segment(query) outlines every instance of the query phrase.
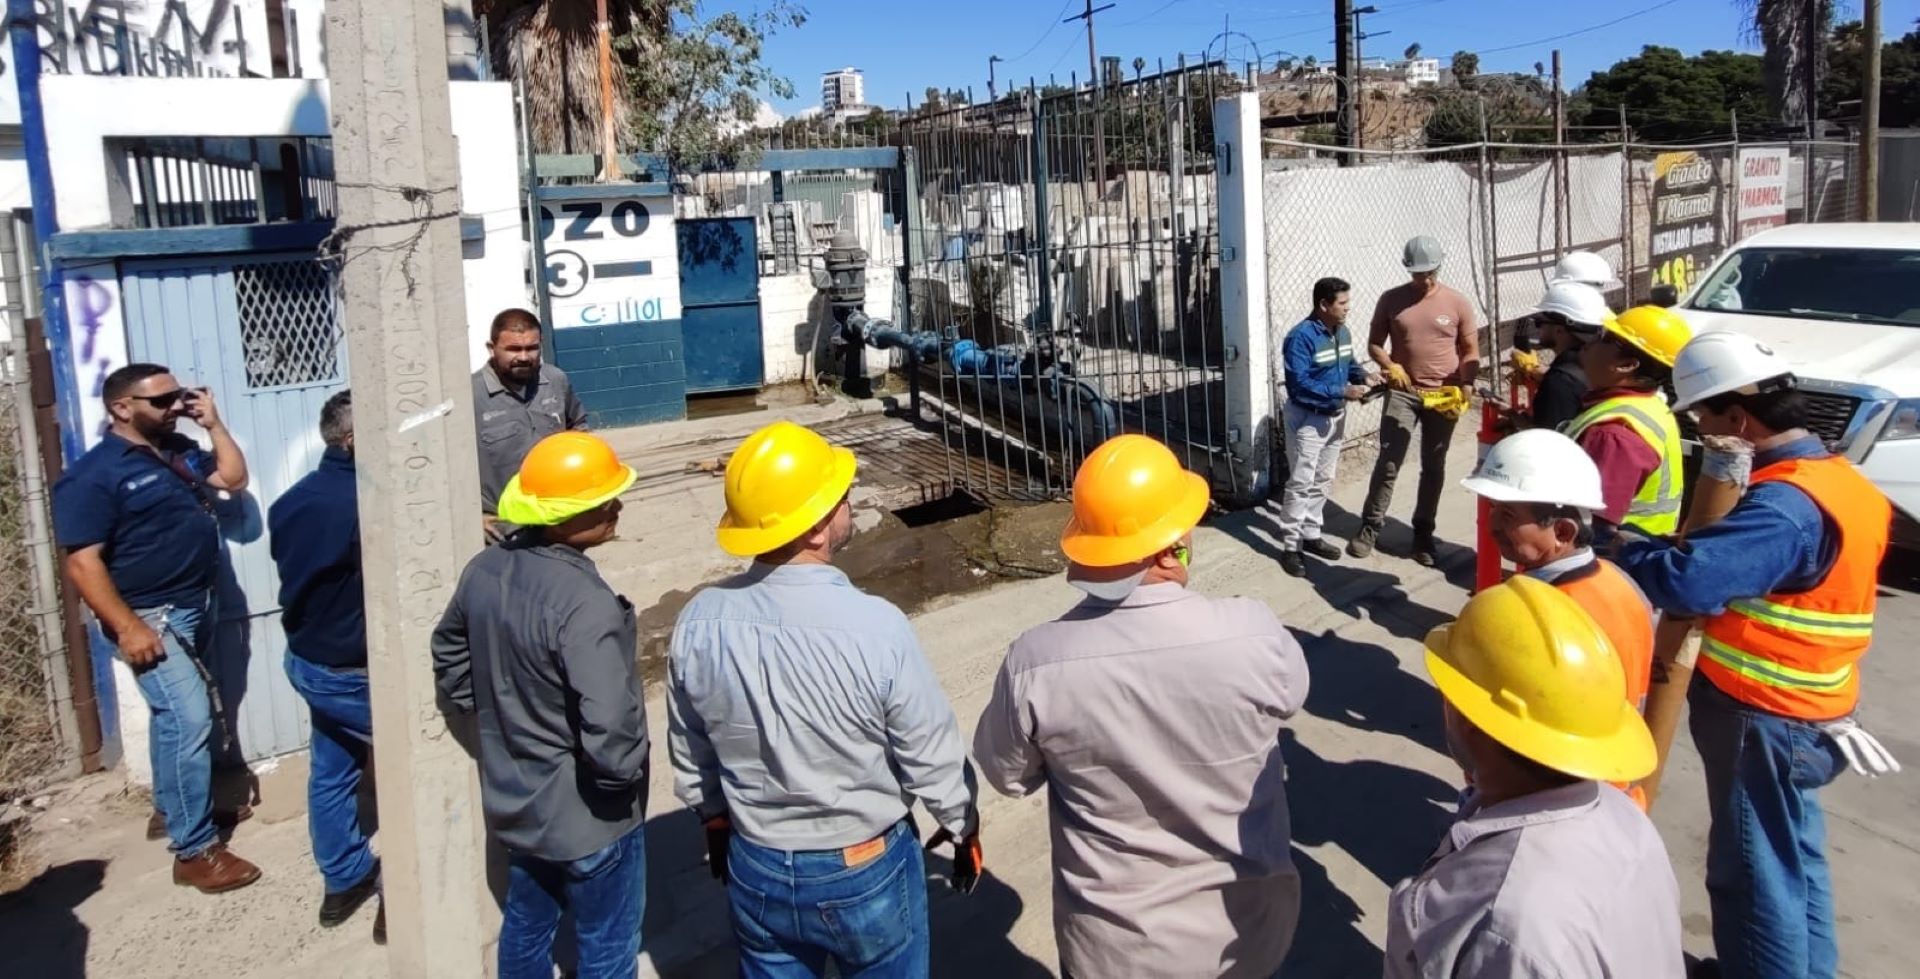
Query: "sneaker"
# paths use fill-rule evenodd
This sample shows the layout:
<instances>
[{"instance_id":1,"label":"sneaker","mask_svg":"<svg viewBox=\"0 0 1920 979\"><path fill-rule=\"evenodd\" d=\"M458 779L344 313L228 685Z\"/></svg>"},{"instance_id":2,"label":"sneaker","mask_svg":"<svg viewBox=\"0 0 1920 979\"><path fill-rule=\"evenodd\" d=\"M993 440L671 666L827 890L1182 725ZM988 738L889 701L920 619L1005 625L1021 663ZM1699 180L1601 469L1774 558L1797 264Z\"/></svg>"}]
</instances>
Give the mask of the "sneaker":
<instances>
[{"instance_id":1,"label":"sneaker","mask_svg":"<svg viewBox=\"0 0 1920 979\"><path fill-rule=\"evenodd\" d=\"M252 817L253 812L249 806L242 804L234 809L228 810L213 810L212 820L217 829L230 830ZM166 840L168 836L165 817L162 811L156 809L151 812L146 829L146 839L150 841Z\"/></svg>"},{"instance_id":2,"label":"sneaker","mask_svg":"<svg viewBox=\"0 0 1920 979\"><path fill-rule=\"evenodd\" d=\"M1370 556L1374 550L1379 531L1377 527L1363 525L1359 531L1349 542L1346 548L1346 554L1351 557L1358 558L1364 558Z\"/></svg>"},{"instance_id":3,"label":"sneaker","mask_svg":"<svg viewBox=\"0 0 1920 979\"><path fill-rule=\"evenodd\" d=\"M1304 559L1300 550L1289 549L1281 552L1279 562L1282 569L1286 574L1295 577L1304 577L1306 572Z\"/></svg>"},{"instance_id":4,"label":"sneaker","mask_svg":"<svg viewBox=\"0 0 1920 979\"><path fill-rule=\"evenodd\" d=\"M373 924L372 939L376 945L384 946L387 942L387 924L383 896L378 906L376 917Z\"/></svg>"},{"instance_id":5,"label":"sneaker","mask_svg":"<svg viewBox=\"0 0 1920 979\"><path fill-rule=\"evenodd\" d=\"M234 890L250 885L259 879L261 872L257 866L231 852L224 844L216 843L194 857L174 859L173 880L177 885L194 887L203 893L212 894Z\"/></svg>"},{"instance_id":6,"label":"sneaker","mask_svg":"<svg viewBox=\"0 0 1920 979\"><path fill-rule=\"evenodd\" d=\"M1317 538L1303 542L1301 546L1301 551L1329 562L1338 560L1342 553L1340 548L1323 538Z\"/></svg>"},{"instance_id":7,"label":"sneaker","mask_svg":"<svg viewBox=\"0 0 1920 979\"><path fill-rule=\"evenodd\" d=\"M331 928L345 922L371 897L378 893L380 880L379 865L377 861L361 881L342 891L325 894L317 916L321 927Z\"/></svg>"},{"instance_id":8,"label":"sneaker","mask_svg":"<svg viewBox=\"0 0 1920 979\"><path fill-rule=\"evenodd\" d=\"M1417 533L1414 540L1412 557L1413 561L1421 567L1432 568L1437 565L1436 548L1435 541L1431 534L1422 535Z\"/></svg>"}]
</instances>

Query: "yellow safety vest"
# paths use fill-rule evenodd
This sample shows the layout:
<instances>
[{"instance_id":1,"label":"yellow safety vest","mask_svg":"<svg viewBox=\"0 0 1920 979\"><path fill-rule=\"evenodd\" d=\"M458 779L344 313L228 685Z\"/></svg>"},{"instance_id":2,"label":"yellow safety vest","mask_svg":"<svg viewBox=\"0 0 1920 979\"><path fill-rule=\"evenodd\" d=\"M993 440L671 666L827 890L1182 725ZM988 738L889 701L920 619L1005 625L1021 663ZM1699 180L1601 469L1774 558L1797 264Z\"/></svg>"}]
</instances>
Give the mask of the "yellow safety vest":
<instances>
[{"instance_id":1,"label":"yellow safety vest","mask_svg":"<svg viewBox=\"0 0 1920 979\"><path fill-rule=\"evenodd\" d=\"M1681 435L1677 420L1671 409L1657 394L1649 394L1610 398L1595 404L1563 426L1564 433L1577 441L1586 430L1598 424L1617 421L1625 423L1653 448L1659 456L1659 464L1646 478L1631 501L1623 523L1652 536L1670 536L1678 532L1684 491Z\"/></svg>"}]
</instances>

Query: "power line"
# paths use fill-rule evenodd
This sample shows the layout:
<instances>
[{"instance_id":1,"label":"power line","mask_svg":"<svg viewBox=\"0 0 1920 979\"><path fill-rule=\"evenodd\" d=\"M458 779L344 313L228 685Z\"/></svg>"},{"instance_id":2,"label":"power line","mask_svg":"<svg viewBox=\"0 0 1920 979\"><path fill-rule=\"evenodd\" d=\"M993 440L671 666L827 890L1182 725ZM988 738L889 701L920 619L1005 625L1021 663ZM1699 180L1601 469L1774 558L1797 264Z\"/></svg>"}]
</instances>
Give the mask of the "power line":
<instances>
[{"instance_id":1,"label":"power line","mask_svg":"<svg viewBox=\"0 0 1920 979\"><path fill-rule=\"evenodd\" d=\"M1484 55L1513 50L1567 39L1600 30L1651 13L1679 2L1679 0L1663 0L1663 1L1607 21L1572 31L1547 37L1502 46L1480 49L1472 53Z\"/></svg>"},{"instance_id":2,"label":"power line","mask_svg":"<svg viewBox=\"0 0 1920 979\"><path fill-rule=\"evenodd\" d=\"M1169 0L1142 17L1115 25L1116 28L1133 26L1147 21L1176 5L1187 2L1187 0Z\"/></svg>"},{"instance_id":3,"label":"power line","mask_svg":"<svg viewBox=\"0 0 1920 979\"><path fill-rule=\"evenodd\" d=\"M1067 10L1071 7L1073 0L1066 0L1058 12L1050 22L1047 28L1033 44L1025 51L1009 60L1009 63L1023 60L1039 48L1062 22L1061 18L1066 14Z\"/></svg>"}]
</instances>

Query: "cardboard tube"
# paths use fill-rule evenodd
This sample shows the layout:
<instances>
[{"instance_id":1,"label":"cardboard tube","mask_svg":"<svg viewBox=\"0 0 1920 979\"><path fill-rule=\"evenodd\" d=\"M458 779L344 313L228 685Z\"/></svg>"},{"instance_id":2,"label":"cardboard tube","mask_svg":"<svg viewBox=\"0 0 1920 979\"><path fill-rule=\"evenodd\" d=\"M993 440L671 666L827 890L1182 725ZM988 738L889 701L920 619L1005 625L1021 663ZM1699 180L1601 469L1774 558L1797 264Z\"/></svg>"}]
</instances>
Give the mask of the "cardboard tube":
<instances>
[{"instance_id":1,"label":"cardboard tube","mask_svg":"<svg viewBox=\"0 0 1920 979\"><path fill-rule=\"evenodd\" d=\"M1658 761L1654 772L1639 784L1646 796L1648 811L1658 799L1659 790L1685 702L1701 643L1697 619L1663 616L1656 629L1651 680L1644 715L1655 742ZM1724 516L1738 503L1744 489L1738 484L1703 477L1699 479L1679 536L1683 540L1687 532L1709 525Z\"/></svg>"}]
</instances>

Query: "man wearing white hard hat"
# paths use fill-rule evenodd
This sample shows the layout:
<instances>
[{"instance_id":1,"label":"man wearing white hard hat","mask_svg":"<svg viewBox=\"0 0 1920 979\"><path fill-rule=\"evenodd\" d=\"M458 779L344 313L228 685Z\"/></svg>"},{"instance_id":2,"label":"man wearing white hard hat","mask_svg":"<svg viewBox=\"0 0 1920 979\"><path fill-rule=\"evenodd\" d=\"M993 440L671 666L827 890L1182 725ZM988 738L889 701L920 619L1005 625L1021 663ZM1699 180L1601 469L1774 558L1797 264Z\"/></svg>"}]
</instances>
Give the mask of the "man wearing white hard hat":
<instances>
[{"instance_id":1,"label":"man wearing white hard hat","mask_svg":"<svg viewBox=\"0 0 1920 979\"><path fill-rule=\"evenodd\" d=\"M1541 329L1541 339L1554 353L1554 360L1540 382L1532 402L1532 424L1538 428L1555 429L1581 414L1590 385L1578 352L1583 344L1599 335L1613 315L1598 287L1582 281L1564 280L1552 283L1535 311L1535 321Z\"/></svg>"},{"instance_id":2,"label":"man wearing white hard hat","mask_svg":"<svg viewBox=\"0 0 1920 979\"><path fill-rule=\"evenodd\" d=\"M1549 285L1565 282L1573 282L1590 286L1603 293L1618 287L1622 284L1610 265L1604 258L1590 251L1577 250L1566 253L1556 264L1549 278Z\"/></svg>"},{"instance_id":3,"label":"man wearing white hard hat","mask_svg":"<svg viewBox=\"0 0 1920 979\"><path fill-rule=\"evenodd\" d=\"M1835 976L1838 967L1833 898L1819 791L1849 765L1870 777L1898 771L1898 763L1853 718L1860 696L1859 662L1871 645L1879 566L1888 545L1891 504L1865 477L1806 430L1808 405L1785 361L1759 341L1732 332L1700 334L1681 349L1672 366L1677 408L1692 414L1702 436L1742 439L1755 447L1750 485L1741 501L1719 522L1690 531L1684 544L1632 538L1621 545L1617 559L1658 608L1675 615L1703 617L1701 655L1689 692L1689 727L1705 768L1710 812L1706 880L1722 977Z\"/></svg>"},{"instance_id":4,"label":"man wearing white hard hat","mask_svg":"<svg viewBox=\"0 0 1920 979\"><path fill-rule=\"evenodd\" d=\"M1565 435L1543 428L1513 434L1493 446L1475 472L1461 484L1490 502L1489 527L1504 559L1513 563L1520 573L1553 585L1585 608L1609 638L1620 658L1625 676L1625 698L1638 709L1643 708L1650 682L1654 641L1654 613L1644 594L1618 566L1593 552L1592 514L1604 504L1601 477L1595 463L1579 445ZM1644 793L1621 784L1642 808L1646 807Z\"/></svg>"}]
</instances>

